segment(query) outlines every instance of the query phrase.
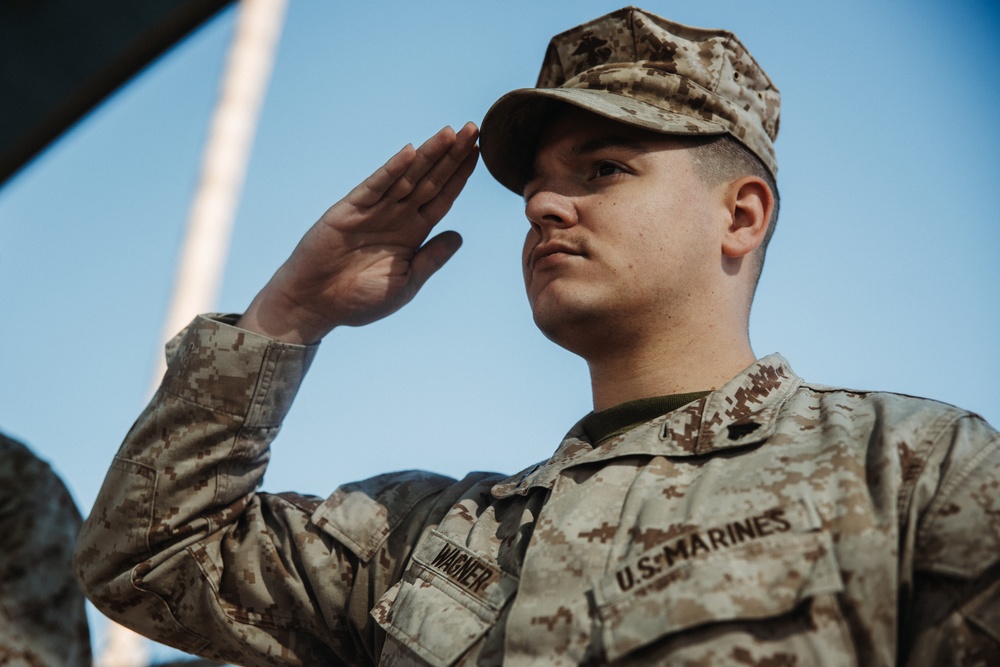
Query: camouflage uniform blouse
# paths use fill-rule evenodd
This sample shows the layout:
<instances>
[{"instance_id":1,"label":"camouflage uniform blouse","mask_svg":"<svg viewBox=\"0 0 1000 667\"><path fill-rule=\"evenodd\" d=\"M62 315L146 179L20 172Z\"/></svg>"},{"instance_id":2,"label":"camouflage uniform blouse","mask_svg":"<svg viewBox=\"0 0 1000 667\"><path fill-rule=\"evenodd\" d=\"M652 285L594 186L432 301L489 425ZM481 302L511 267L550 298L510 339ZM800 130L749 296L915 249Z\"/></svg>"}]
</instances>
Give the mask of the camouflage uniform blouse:
<instances>
[{"instance_id":1,"label":"camouflage uniform blouse","mask_svg":"<svg viewBox=\"0 0 1000 667\"><path fill-rule=\"evenodd\" d=\"M23 444L0 433L0 665L7 667L89 667L91 660L90 638L83 594L72 575L71 556L82 519L67 488L51 467Z\"/></svg>"},{"instance_id":2,"label":"camouflage uniform blouse","mask_svg":"<svg viewBox=\"0 0 1000 667\"><path fill-rule=\"evenodd\" d=\"M512 477L477 473L458 481L424 472L395 473L340 487L328 499L256 493L275 436L315 349L281 344L202 317L171 343L169 374L116 456L78 548L75 565L95 604L113 619L184 650L240 664L519 665L533 664L708 665L1000 665L1000 437L982 418L940 403L891 394L850 391L805 383L777 354L759 361L719 390L594 448L577 427L569 433L551 459Z\"/></svg>"}]
</instances>

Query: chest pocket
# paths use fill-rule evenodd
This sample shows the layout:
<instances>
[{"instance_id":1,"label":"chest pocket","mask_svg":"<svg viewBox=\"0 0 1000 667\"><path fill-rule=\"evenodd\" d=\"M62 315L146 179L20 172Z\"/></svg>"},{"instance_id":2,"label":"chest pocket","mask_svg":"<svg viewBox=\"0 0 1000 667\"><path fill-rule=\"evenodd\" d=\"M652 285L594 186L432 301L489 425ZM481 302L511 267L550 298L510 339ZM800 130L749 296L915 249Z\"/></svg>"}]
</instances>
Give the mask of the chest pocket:
<instances>
[{"instance_id":1,"label":"chest pocket","mask_svg":"<svg viewBox=\"0 0 1000 667\"><path fill-rule=\"evenodd\" d=\"M767 511L743 524L732 523L679 535L625 562L596 585L593 594L601 624L602 642L609 662L660 640L707 625L728 622L751 622L787 615L805 602L844 590L830 534L822 529L815 513L794 508ZM832 651L845 651L846 629L831 596L825 596L817 605L808 624L816 634L813 644Z\"/></svg>"},{"instance_id":2,"label":"chest pocket","mask_svg":"<svg viewBox=\"0 0 1000 667\"><path fill-rule=\"evenodd\" d=\"M501 570L496 564L433 530L423 537L415 549L409 566L402 579L383 596L372 612L373 618L389 635L430 664L443 667L454 663L496 624L503 608L517 589L517 578Z\"/></svg>"}]
</instances>

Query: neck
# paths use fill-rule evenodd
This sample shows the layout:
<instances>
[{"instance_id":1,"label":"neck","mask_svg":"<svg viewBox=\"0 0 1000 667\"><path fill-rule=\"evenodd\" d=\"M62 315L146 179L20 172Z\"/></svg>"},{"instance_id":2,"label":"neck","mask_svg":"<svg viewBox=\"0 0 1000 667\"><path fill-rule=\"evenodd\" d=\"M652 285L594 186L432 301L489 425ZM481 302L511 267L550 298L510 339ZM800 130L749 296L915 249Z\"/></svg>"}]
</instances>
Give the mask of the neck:
<instances>
[{"instance_id":1,"label":"neck","mask_svg":"<svg viewBox=\"0 0 1000 667\"><path fill-rule=\"evenodd\" d=\"M591 377L594 410L598 411L632 400L656 396L716 389L730 380L756 360L746 335L734 336L720 335L710 330L699 335L680 340L676 338L655 340L650 343L608 347L612 351L587 358Z\"/></svg>"}]
</instances>

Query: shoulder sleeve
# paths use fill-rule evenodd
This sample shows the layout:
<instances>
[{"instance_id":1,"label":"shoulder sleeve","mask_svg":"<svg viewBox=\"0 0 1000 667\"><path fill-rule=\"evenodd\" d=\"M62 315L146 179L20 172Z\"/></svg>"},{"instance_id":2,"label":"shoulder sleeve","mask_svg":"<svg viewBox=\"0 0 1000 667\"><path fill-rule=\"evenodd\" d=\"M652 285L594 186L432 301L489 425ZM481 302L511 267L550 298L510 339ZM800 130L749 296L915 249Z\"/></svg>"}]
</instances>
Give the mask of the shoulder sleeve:
<instances>
[{"instance_id":1,"label":"shoulder sleeve","mask_svg":"<svg viewBox=\"0 0 1000 667\"><path fill-rule=\"evenodd\" d=\"M966 414L953 421L938 442L941 457L934 457L917 482L916 493L918 514L913 566L913 601L904 611L904 647L909 647L908 665L972 664L1000 664L1000 434L975 415Z\"/></svg>"},{"instance_id":2,"label":"shoulder sleeve","mask_svg":"<svg viewBox=\"0 0 1000 667\"><path fill-rule=\"evenodd\" d=\"M938 471L929 471L923 477L928 485L935 485L933 499L920 518L917 536L915 566L917 570L973 579L1000 560L1000 435L981 419L973 415L967 415L955 421L945 433L941 446L946 454Z\"/></svg>"}]
</instances>

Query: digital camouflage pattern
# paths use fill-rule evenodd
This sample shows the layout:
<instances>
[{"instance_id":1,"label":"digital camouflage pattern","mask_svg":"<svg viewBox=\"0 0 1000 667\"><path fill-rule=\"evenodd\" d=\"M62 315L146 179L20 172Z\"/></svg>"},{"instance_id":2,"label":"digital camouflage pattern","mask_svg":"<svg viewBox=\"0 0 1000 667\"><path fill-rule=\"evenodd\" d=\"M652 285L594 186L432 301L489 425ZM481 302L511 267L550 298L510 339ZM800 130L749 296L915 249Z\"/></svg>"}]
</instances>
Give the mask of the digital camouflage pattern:
<instances>
[{"instance_id":1,"label":"digital camouflage pattern","mask_svg":"<svg viewBox=\"0 0 1000 667\"><path fill-rule=\"evenodd\" d=\"M67 489L48 464L41 460L22 444L0 433L0 601L0 665L7 667L77 667L91 664L90 641L83 594L76 582L71 567L71 557L82 519Z\"/></svg>"},{"instance_id":2,"label":"digital camouflage pattern","mask_svg":"<svg viewBox=\"0 0 1000 667\"><path fill-rule=\"evenodd\" d=\"M422 472L395 473L340 487L328 499L258 493L274 436L316 349L277 343L213 319L199 318L173 342L165 381L117 454L81 539L75 566L94 603L114 620L187 651L242 665L529 665L1000 665L1000 435L976 415L940 403L893 394L852 391L806 383L777 355L762 359L729 383L701 399L594 447L578 425L549 459L512 477L477 472L460 481Z\"/></svg>"},{"instance_id":3,"label":"digital camouflage pattern","mask_svg":"<svg viewBox=\"0 0 1000 667\"><path fill-rule=\"evenodd\" d=\"M530 175L536 141L553 106L563 101L629 125L667 134L710 135L729 133L756 154L774 176L778 169L773 144L779 130L780 94L770 79L735 35L728 31L687 27L634 7L627 7L562 33L551 39L535 88L515 90L500 98L482 120L481 152L484 163L499 182L520 196Z\"/></svg>"}]
</instances>

